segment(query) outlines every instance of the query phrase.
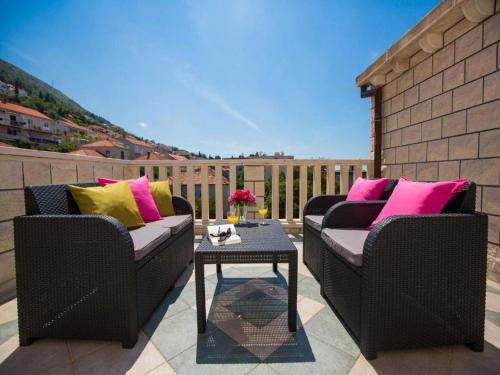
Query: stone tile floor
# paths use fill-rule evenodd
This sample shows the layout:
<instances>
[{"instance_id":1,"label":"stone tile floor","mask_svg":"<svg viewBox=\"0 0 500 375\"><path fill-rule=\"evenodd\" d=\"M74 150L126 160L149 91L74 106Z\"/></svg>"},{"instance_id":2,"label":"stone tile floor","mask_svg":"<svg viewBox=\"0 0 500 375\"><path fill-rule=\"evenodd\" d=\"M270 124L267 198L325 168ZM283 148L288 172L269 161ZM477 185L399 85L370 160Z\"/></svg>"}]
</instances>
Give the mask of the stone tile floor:
<instances>
[{"instance_id":1,"label":"stone tile floor","mask_svg":"<svg viewBox=\"0 0 500 375\"><path fill-rule=\"evenodd\" d=\"M118 342L43 339L23 348L18 347L16 299L0 305L0 374L196 374L403 374L489 374L500 374L500 284L488 281L486 322L486 344L484 353L475 353L462 346L442 347L429 349L382 352L376 361L367 361L320 295L318 283L313 279L299 257L299 290L298 301L299 329L297 335L289 335L286 325L286 285L287 269L280 266L278 275L273 273L270 265L223 265L223 278L218 278L214 266L206 266L206 295L211 296L207 301L208 326L206 334L199 337L196 332L196 316L194 274L191 266L177 282L175 290L167 296L140 333L139 341L133 350L124 350ZM245 318L252 311L257 311L262 306L264 312L250 325ZM301 236L291 237L302 255ZM245 295L245 302L238 301L237 296Z\"/></svg>"}]
</instances>

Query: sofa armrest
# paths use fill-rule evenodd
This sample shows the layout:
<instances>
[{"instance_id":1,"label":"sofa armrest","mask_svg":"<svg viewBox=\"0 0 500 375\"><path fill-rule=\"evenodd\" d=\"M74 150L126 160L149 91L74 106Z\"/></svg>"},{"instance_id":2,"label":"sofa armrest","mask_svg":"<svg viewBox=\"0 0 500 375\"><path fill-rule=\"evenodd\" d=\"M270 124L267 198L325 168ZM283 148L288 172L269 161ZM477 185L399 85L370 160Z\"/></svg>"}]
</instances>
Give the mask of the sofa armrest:
<instances>
[{"instance_id":1,"label":"sofa armrest","mask_svg":"<svg viewBox=\"0 0 500 375\"><path fill-rule=\"evenodd\" d=\"M476 344L483 342L486 286L487 244L487 215L477 214L449 214L393 216L382 221L370 232L364 246L362 272L362 331L370 337L376 337L375 330L384 331L398 327L420 324L420 329L427 331L441 327L446 330L447 334L462 338L460 342ZM364 350L370 351L382 344L372 341L363 343ZM392 334L397 336L399 331L395 329ZM426 322L426 326L422 327L422 322Z\"/></svg>"},{"instance_id":2,"label":"sofa armrest","mask_svg":"<svg viewBox=\"0 0 500 375\"><path fill-rule=\"evenodd\" d=\"M307 202L304 207L303 216L310 215L324 215L330 207L340 202L345 201L347 195L321 195L319 196L311 197Z\"/></svg>"},{"instance_id":3,"label":"sofa armrest","mask_svg":"<svg viewBox=\"0 0 500 375\"><path fill-rule=\"evenodd\" d=\"M128 258L133 260L134 256L132 239L126 227L119 221L112 217L101 215L90 215L76 214L74 215L34 215L18 216L14 218L15 248L26 245L41 246L52 245L55 247L63 246L68 248L67 251L76 254L77 248L87 244L101 248L112 243L120 247L119 251L112 248L106 251L111 252L116 252L117 258ZM70 244L77 246L72 248Z\"/></svg>"},{"instance_id":4,"label":"sofa armrest","mask_svg":"<svg viewBox=\"0 0 500 375\"><path fill-rule=\"evenodd\" d=\"M190 214L193 215L193 209L190 203L184 198L180 196L174 196L172 197L173 201L173 204L175 212L178 215L186 215Z\"/></svg>"},{"instance_id":5,"label":"sofa armrest","mask_svg":"<svg viewBox=\"0 0 500 375\"><path fill-rule=\"evenodd\" d=\"M43 337L43 332L37 332L48 322L53 321L57 324L70 324L71 319L83 319L94 314L102 318L102 325L131 327L131 336L137 327L136 296L136 278L133 241L126 228L117 220L111 217L96 215L33 215L14 217L16 281L19 317L19 325L24 327L22 337ZM116 310L121 311L118 317Z\"/></svg>"},{"instance_id":6,"label":"sofa armrest","mask_svg":"<svg viewBox=\"0 0 500 375\"><path fill-rule=\"evenodd\" d=\"M387 201L352 201L350 202L341 202L330 208L325 215L323 221L323 228L366 228L375 220Z\"/></svg>"}]
</instances>

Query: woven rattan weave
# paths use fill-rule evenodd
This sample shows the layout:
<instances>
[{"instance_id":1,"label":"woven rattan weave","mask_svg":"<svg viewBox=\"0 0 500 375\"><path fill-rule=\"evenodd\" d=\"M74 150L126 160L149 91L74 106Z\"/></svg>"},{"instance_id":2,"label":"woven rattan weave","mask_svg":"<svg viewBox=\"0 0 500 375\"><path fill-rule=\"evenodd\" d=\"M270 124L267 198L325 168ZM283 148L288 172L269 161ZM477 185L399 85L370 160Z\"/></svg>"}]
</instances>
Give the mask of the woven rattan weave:
<instances>
[{"instance_id":1,"label":"woven rattan weave","mask_svg":"<svg viewBox=\"0 0 500 375\"><path fill-rule=\"evenodd\" d=\"M255 221L249 221L247 224L235 227L242 240L241 244L213 246L206 236L195 251L195 268L198 333L204 333L206 328L206 316L204 264L217 264L217 271L221 273L221 263L273 263L273 271L277 272L277 263L289 263L288 296L288 323L290 331L296 331L297 319L297 249L277 221L270 221L264 226L260 225Z\"/></svg>"},{"instance_id":2,"label":"woven rattan weave","mask_svg":"<svg viewBox=\"0 0 500 375\"><path fill-rule=\"evenodd\" d=\"M96 215L81 215L65 185L28 186L25 190L26 215L14 218L16 274L20 345L29 345L33 339L46 337L63 338L118 340L127 348L133 347L137 340L138 331L174 284L193 257L194 241L193 224L159 244L151 253L138 261L134 261L134 246L130 235L125 227L114 218ZM174 197L173 202L177 214L192 214L191 205L181 197Z\"/></svg>"}]
</instances>

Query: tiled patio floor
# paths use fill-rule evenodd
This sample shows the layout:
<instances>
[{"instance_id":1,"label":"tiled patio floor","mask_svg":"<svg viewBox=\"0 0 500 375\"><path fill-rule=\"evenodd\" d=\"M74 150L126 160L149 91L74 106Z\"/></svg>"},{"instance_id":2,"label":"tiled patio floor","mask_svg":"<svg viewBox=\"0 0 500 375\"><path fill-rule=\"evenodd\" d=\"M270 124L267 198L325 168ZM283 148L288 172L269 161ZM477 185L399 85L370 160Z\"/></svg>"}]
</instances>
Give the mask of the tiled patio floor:
<instances>
[{"instance_id":1,"label":"tiled patio floor","mask_svg":"<svg viewBox=\"0 0 500 375\"><path fill-rule=\"evenodd\" d=\"M319 294L319 286L299 259L298 309L300 326L297 335L290 335L286 327L286 294L287 269L280 267L278 277L272 272L271 265L223 265L223 278L218 279L214 266L206 266L206 294L211 297L207 300L208 324L207 333L198 337L196 330L196 320L194 274L192 267L187 270L144 328L134 349L125 351L118 342L63 340L38 340L28 347L18 347L16 301L12 300L0 306L0 374L27 374L36 373L59 374L219 374L378 374L471 374L500 373L500 284L488 282L487 301L486 344L484 353L475 353L462 346L402 351L381 352L377 360L369 362L365 360L354 343ZM267 312L248 329L252 317L245 315L245 311L257 304ZM292 237L301 255L302 251L301 237ZM237 297L245 296L243 304ZM219 320L220 315L228 318Z\"/></svg>"}]
</instances>

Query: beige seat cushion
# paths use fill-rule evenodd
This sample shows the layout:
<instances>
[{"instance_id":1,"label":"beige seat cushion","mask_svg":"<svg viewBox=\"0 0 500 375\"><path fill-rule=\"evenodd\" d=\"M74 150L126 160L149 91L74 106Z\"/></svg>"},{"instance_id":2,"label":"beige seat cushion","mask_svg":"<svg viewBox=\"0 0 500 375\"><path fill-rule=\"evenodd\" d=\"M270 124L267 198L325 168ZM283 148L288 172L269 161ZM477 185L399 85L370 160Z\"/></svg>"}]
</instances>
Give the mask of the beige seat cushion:
<instances>
[{"instance_id":1,"label":"beige seat cushion","mask_svg":"<svg viewBox=\"0 0 500 375\"><path fill-rule=\"evenodd\" d=\"M185 228L190 225L192 225L192 215L176 215L172 216L165 217L160 220L148 223L156 227L167 228L171 229L171 234L174 235L180 232Z\"/></svg>"},{"instance_id":2,"label":"beige seat cushion","mask_svg":"<svg viewBox=\"0 0 500 375\"><path fill-rule=\"evenodd\" d=\"M305 218L305 223L311 227L319 232L321 231L322 227L322 223L324 216L322 215L306 215Z\"/></svg>"},{"instance_id":3,"label":"beige seat cushion","mask_svg":"<svg viewBox=\"0 0 500 375\"><path fill-rule=\"evenodd\" d=\"M370 231L362 229L336 229L326 228L321 233L322 239L328 246L331 249L348 261L350 263L358 267L362 266L363 250L365 241Z\"/></svg>"},{"instance_id":4,"label":"beige seat cushion","mask_svg":"<svg viewBox=\"0 0 500 375\"><path fill-rule=\"evenodd\" d=\"M158 226L151 225L154 223L147 223L144 227L129 231L129 233L132 238L134 246L135 258L136 261L141 259L156 249L160 245L171 237L171 232L170 228L165 228Z\"/></svg>"}]
</instances>

